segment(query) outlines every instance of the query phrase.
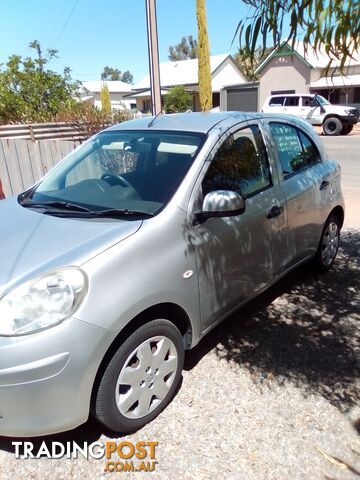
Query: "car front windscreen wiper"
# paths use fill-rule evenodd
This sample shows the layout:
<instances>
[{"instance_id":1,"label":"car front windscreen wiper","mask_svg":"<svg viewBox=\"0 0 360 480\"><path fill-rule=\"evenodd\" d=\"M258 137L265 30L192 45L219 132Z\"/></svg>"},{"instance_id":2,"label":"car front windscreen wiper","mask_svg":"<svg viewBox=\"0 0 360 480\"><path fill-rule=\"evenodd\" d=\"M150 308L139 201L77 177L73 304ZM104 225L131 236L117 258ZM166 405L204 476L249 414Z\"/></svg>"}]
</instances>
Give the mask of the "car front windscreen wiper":
<instances>
[{"instance_id":1,"label":"car front windscreen wiper","mask_svg":"<svg viewBox=\"0 0 360 480\"><path fill-rule=\"evenodd\" d=\"M47 210L53 208L63 210L61 209L65 209L68 211L84 212L89 213L93 213L93 211L87 208L80 205L65 201L52 201L38 202L27 200L25 200L19 203L24 207L35 208L43 208Z\"/></svg>"},{"instance_id":2,"label":"car front windscreen wiper","mask_svg":"<svg viewBox=\"0 0 360 480\"><path fill-rule=\"evenodd\" d=\"M84 218L114 218L135 217L150 218L154 216L154 214L148 212L142 211L123 209L110 209L95 211L73 211L69 210L45 210L43 213L61 217Z\"/></svg>"},{"instance_id":3,"label":"car front windscreen wiper","mask_svg":"<svg viewBox=\"0 0 360 480\"><path fill-rule=\"evenodd\" d=\"M120 218L126 216L136 217L140 216L148 218L152 217L155 215L153 213L142 211L126 209L105 209L107 210L102 210L94 212L92 212L91 216L93 215L97 217L107 217Z\"/></svg>"},{"instance_id":4,"label":"car front windscreen wiper","mask_svg":"<svg viewBox=\"0 0 360 480\"><path fill-rule=\"evenodd\" d=\"M92 210L86 207L66 201L48 201L42 202L24 201L20 204L25 207L34 208L43 208L45 213L60 216L72 216L89 218L102 217L121 218L127 216L136 217L140 216L149 218L154 216L154 214L148 212L128 209L115 209L115 208L100 210Z\"/></svg>"}]
</instances>

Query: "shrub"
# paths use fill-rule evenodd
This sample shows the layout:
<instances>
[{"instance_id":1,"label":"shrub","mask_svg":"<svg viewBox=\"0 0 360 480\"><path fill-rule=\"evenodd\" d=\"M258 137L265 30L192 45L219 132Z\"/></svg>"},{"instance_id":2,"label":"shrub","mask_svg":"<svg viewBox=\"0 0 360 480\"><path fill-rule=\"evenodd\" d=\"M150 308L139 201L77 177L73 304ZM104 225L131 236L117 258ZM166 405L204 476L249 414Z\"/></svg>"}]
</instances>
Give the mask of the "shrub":
<instances>
[{"instance_id":1,"label":"shrub","mask_svg":"<svg viewBox=\"0 0 360 480\"><path fill-rule=\"evenodd\" d=\"M184 112L191 108L193 104L192 95L182 86L176 86L171 88L165 97L164 104L165 109L167 113Z\"/></svg>"}]
</instances>

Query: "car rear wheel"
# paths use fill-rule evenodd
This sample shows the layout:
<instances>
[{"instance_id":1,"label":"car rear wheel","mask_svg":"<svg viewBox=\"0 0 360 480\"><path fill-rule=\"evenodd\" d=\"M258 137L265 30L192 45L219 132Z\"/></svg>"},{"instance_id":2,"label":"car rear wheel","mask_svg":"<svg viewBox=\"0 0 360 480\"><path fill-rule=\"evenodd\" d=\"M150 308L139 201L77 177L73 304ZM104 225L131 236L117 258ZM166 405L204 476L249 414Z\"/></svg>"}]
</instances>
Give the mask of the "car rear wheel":
<instances>
[{"instance_id":1,"label":"car rear wheel","mask_svg":"<svg viewBox=\"0 0 360 480\"><path fill-rule=\"evenodd\" d=\"M342 135L346 135L350 133L353 129L353 124L348 124L344 125L340 133Z\"/></svg>"},{"instance_id":2,"label":"car rear wheel","mask_svg":"<svg viewBox=\"0 0 360 480\"><path fill-rule=\"evenodd\" d=\"M330 136L335 136L339 135L342 130L343 126L341 120L336 117L329 117L324 121L323 126L323 131L325 135Z\"/></svg>"},{"instance_id":3,"label":"car rear wheel","mask_svg":"<svg viewBox=\"0 0 360 480\"><path fill-rule=\"evenodd\" d=\"M166 407L171 400L180 382L184 359L184 348L180 332L169 320L157 319L145 324L128 337L116 352L108 364L100 381L96 395L94 409L95 417L110 430L125 433L133 432L152 420Z\"/></svg>"},{"instance_id":4,"label":"car rear wheel","mask_svg":"<svg viewBox=\"0 0 360 480\"><path fill-rule=\"evenodd\" d=\"M316 269L319 273L323 273L329 270L332 266L335 260L338 250L340 238L340 234L341 224L339 218L335 215L330 215L325 223L319 244L317 252L314 258L313 263Z\"/></svg>"}]
</instances>

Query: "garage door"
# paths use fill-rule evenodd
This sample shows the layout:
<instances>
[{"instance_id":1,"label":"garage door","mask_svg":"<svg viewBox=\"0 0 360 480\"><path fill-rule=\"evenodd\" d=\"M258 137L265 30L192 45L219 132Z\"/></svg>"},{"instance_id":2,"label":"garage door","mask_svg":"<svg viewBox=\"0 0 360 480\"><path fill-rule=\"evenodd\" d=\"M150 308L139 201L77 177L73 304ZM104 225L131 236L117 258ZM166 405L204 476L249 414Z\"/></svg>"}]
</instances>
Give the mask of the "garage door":
<instances>
[{"instance_id":1,"label":"garage door","mask_svg":"<svg viewBox=\"0 0 360 480\"><path fill-rule=\"evenodd\" d=\"M232 89L227 89L227 111L258 111L258 87L248 87L246 88Z\"/></svg>"}]
</instances>

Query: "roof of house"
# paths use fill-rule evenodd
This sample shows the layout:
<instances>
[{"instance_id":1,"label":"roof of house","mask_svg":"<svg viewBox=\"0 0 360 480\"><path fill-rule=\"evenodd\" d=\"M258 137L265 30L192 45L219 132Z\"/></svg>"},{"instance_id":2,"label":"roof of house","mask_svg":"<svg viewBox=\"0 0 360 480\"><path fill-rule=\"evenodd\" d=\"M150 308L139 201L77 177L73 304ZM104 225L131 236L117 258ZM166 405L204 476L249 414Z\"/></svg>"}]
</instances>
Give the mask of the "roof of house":
<instances>
[{"instance_id":1,"label":"roof of house","mask_svg":"<svg viewBox=\"0 0 360 480\"><path fill-rule=\"evenodd\" d=\"M285 42L284 42L269 55L258 67L255 72L256 74L261 72L268 63L276 56L293 55L297 57L311 68L324 68L328 65L330 58L326 53L324 49L320 49L317 53L309 44L306 49L303 41L297 41L293 50L291 46ZM355 52L352 57L346 64L347 66L360 65L360 52ZM341 64L339 59L333 58L331 65L331 67L337 67Z\"/></svg>"},{"instance_id":2,"label":"roof of house","mask_svg":"<svg viewBox=\"0 0 360 480\"><path fill-rule=\"evenodd\" d=\"M149 89L144 89L146 90L142 90L130 93L131 94L124 95L124 98L128 97L135 98L140 98L149 96L150 98L151 94L151 90ZM169 90L170 89L161 89L161 95L165 95L168 94Z\"/></svg>"},{"instance_id":3,"label":"roof of house","mask_svg":"<svg viewBox=\"0 0 360 480\"><path fill-rule=\"evenodd\" d=\"M317 80L310 83L310 86L312 89L317 88L328 88L348 86L360 86L360 74L353 74L355 75L333 76L325 77L321 77Z\"/></svg>"},{"instance_id":4,"label":"roof of house","mask_svg":"<svg viewBox=\"0 0 360 480\"><path fill-rule=\"evenodd\" d=\"M121 81L87 81L83 82L82 87L90 93L100 93L102 87L105 83L107 85L110 93L130 93L132 90L132 85Z\"/></svg>"},{"instance_id":5,"label":"roof of house","mask_svg":"<svg viewBox=\"0 0 360 480\"><path fill-rule=\"evenodd\" d=\"M316 52L310 45L305 50L304 42L299 41L296 46L297 52L311 64L315 68L325 68L328 64L330 58L326 53L324 49L320 49L320 52ZM353 58L346 62L346 66L360 65L360 51L353 53ZM331 67L336 67L340 66L340 60L335 58L334 57L332 62Z\"/></svg>"},{"instance_id":6,"label":"roof of house","mask_svg":"<svg viewBox=\"0 0 360 480\"><path fill-rule=\"evenodd\" d=\"M174 61L169 61L160 64L160 71L161 87L171 87L177 85L196 85L198 82L198 59L190 59L192 60ZM231 56L227 54L222 54L218 55L214 55L210 57L210 63L211 73L213 74L227 58L231 58ZM150 78L148 73L134 86L134 90L149 89L150 85Z\"/></svg>"}]
</instances>

